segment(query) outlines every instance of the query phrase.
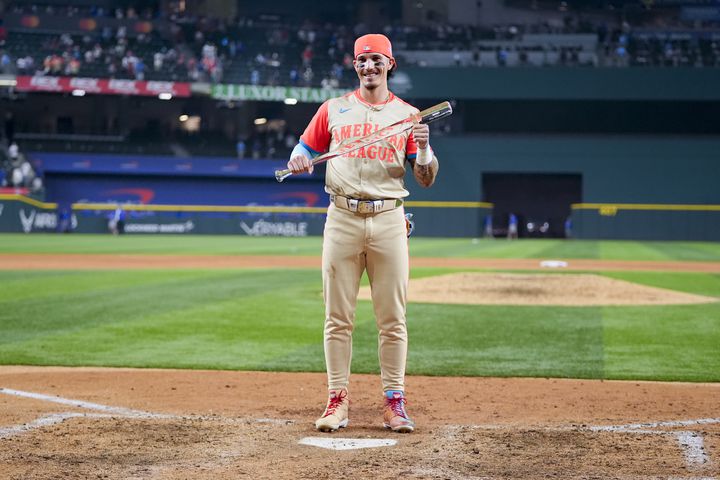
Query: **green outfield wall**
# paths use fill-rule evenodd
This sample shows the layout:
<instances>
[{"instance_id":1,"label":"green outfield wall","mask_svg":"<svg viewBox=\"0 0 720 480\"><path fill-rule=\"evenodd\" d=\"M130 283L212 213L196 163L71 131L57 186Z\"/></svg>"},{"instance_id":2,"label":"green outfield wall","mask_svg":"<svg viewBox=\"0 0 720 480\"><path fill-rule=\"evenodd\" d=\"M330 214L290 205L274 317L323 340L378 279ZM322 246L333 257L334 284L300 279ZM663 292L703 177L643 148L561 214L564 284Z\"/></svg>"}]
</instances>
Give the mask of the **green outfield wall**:
<instances>
[{"instance_id":1,"label":"green outfield wall","mask_svg":"<svg viewBox=\"0 0 720 480\"><path fill-rule=\"evenodd\" d=\"M39 201L35 199L15 194L0 194L0 232L19 233L45 233L57 231L58 225L57 204Z\"/></svg>"},{"instance_id":2,"label":"green outfield wall","mask_svg":"<svg viewBox=\"0 0 720 480\"><path fill-rule=\"evenodd\" d=\"M324 227L326 207L231 206L197 205L138 205L128 204L122 206L126 213L125 234L221 234L255 236L285 236L289 237L321 235ZM58 204L42 202L19 195L0 195L0 232L27 233L71 232L76 233L109 233L109 219L116 208L116 204L88 203L76 203L66 212L58 211ZM416 235L429 236L474 237L480 232L483 219L492 209L492 205L479 202L458 202L410 201L405 204L406 211L413 213Z\"/></svg>"},{"instance_id":3,"label":"green outfield wall","mask_svg":"<svg viewBox=\"0 0 720 480\"><path fill-rule=\"evenodd\" d=\"M432 188L421 188L408 172L406 183L411 193L405 205L406 211L413 213L418 236L478 237L484 234L483 221L488 215L502 213L502 205L484 190L482 181L493 175L517 176L543 174L570 176L579 180L578 197L564 206L572 224L570 233L575 238L685 240L720 241L720 136L515 135L457 136L434 135L432 142L440 161L439 175ZM303 236L321 234L324 221L324 207L217 206L189 205L128 205L128 233L188 233ZM42 232L59 230L63 220L55 205L21 197L0 195L0 232ZM65 213L64 222L76 232L108 232L107 221L113 205L74 204L71 214ZM511 188L510 196L526 194L521 188ZM555 191L547 195L560 197L563 192Z\"/></svg>"},{"instance_id":4,"label":"green outfield wall","mask_svg":"<svg viewBox=\"0 0 720 480\"><path fill-rule=\"evenodd\" d=\"M572 174L581 176L581 200L570 206L573 236L580 238L608 238L720 240L720 137L663 136L557 135L492 135L494 136L433 137L433 146L441 162L440 172L434 186L427 190L411 185L414 200L439 201L451 200L462 201L494 202L483 193L483 176L487 174ZM453 221L463 221L453 215Z\"/></svg>"}]
</instances>

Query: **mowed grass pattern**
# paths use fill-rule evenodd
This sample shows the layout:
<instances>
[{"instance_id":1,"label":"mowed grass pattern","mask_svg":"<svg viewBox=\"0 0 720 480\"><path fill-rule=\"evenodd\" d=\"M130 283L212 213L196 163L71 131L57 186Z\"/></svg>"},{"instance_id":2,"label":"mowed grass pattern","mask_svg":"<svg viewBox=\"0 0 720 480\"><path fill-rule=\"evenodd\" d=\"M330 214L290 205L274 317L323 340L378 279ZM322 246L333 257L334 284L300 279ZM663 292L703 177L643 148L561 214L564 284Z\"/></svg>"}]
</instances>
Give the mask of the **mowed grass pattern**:
<instances>
[{"instance_id":1,"label":"mowed grass pattern","mask_svg":"<svg viewBox=\"0 0 720 480\"><path fill-rule=\"evenodd\" d=\"M323 308L320 271L299 269L91 271L0 271L0 364L83 365L295 371L324 371L322 336ZM720 302L701 305L640 307L551 307L412 304L407 307L411 343L407 370L412 374L486 376L517 376L704 381L720 381ZM51 253L66 252L173 254L320 254L321 239L258 239L243 237L119 237L100 236L0 235L0 253L39 252ZM645 260L719 261L720 248L714 244L651 242L519 241L455 239L411 239L413 255L521 258L621 258L629 252ZM658 272L607 272L607 276L664 288L720 298L720 275ZM361 301L358 305L354 344L353 372L377 373L377 333L371 302ZM415 269L412 276L430 276L451 272L444 269Z\"/></svg>"}]
</instances>

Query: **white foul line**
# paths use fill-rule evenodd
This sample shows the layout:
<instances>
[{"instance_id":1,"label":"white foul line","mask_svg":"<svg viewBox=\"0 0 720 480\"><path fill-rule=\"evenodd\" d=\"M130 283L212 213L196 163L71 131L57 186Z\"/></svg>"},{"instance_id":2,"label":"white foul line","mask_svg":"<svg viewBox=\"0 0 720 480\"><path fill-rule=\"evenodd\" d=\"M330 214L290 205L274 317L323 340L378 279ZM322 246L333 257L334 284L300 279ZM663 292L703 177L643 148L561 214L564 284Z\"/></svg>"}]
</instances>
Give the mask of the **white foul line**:
<instances>
[{"instance_id":1,"label":"white foul line","mask_svg":"<svg viewBox=\"0 0 720 480\"><path fill-rule=\"evenodd\" d=\"M156 414L148 412L120 407L115 407L89 402L36 393L16 390L0 387L0 393L20 397L28 398L45 401L87 409L105 412L111 414L119 415L129 417L162 418L176 418L170 415Z\"/></svg>"},{"instance_id":2,"label":"white foul line","mask_svg":"<svg viewBox=\"0 0 720 480\"><path fill-rule=\"evenodd\" d=\"M49 414L22 425L0 428L0 438L5 438L39 428L57 424L71 418L81 417L86 418L90 417L95 418L111 417L111 415L103 414L91 414L72 412L65 412L63 413Z\"/></svg>"},{"instance_id":3,"label":"white foul line","mask_svg":"<svg viewBox=\"0 0 720 480\"><path fill-rule=\"evenodd\" d=\"M67 419L80 417L91 418L109 418L115 416L130 418L175 419L198 419L210 421L218 420L227 422L231 419L213 416L181 416L165 414L157 414L149 412L121 407L116 407L55 396L0 387L0 393L19 397L51 402L75 407L104 412L100 414L69 412L46 415L26 424L0 428L0 438L46 426L60 423ZM260 418L256 419L241 419L237 421L261 424L293 425L295 420L284 419Z\"/></svg>"}]
</instances>

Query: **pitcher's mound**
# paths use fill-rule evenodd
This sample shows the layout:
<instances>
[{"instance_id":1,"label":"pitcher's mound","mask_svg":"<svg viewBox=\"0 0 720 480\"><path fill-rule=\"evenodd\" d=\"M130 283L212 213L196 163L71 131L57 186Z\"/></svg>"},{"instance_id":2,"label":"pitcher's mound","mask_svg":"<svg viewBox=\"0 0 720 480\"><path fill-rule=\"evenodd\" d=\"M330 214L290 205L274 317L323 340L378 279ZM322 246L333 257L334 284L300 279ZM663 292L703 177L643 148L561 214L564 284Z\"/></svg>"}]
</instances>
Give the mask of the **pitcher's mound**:
<instances>
[{"instance_id":1,"label":"pitcher's mound","mask_svg":"<svg viewBox=\"0 0 720 480\"><path fill-rule=\"evenodd\" d=\"M420 303L534 305L579 306L638 305L660 305L706 303L719 301L715 298L646 286L593 274L539 274L473 273L467 272L436 276L410 280L408 296L409 302ZM370 299L370 287L362 287L359 299Z\"/></svg>"}]
</instances>

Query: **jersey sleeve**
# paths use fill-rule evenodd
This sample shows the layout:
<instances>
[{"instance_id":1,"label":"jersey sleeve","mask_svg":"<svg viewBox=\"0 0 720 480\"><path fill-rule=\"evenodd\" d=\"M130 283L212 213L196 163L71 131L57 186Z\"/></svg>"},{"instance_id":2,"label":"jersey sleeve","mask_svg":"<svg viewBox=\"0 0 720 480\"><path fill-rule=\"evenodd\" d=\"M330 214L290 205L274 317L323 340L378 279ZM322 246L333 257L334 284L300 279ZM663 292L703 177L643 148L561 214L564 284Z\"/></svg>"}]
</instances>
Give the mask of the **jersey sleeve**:
<instances>
[{"instance_id":1,"label":"jersey sleeve","mask_svg":"<svg viewBox=\"0 0 720 480\"><path fill-rule=\"evenodd\" d=\"M414 137L412 133L410 133L407 140L406 149L406 159L412 159L416 158L417 154L417 145L415 141Z\"/></svg>"},{"instance_id":2,"label":"jersey sleeve","mask_svg":"<svg viewBox=\"0 0 720 480\"><path fill-rule=\"evenodd\" d=\"M329 147L331 139L331 135L329 130L328 107L328 100L320 106L303 133L300 138L301 143L312 152L316 154L327 151Z\"/></svg>"}]
</instances>

